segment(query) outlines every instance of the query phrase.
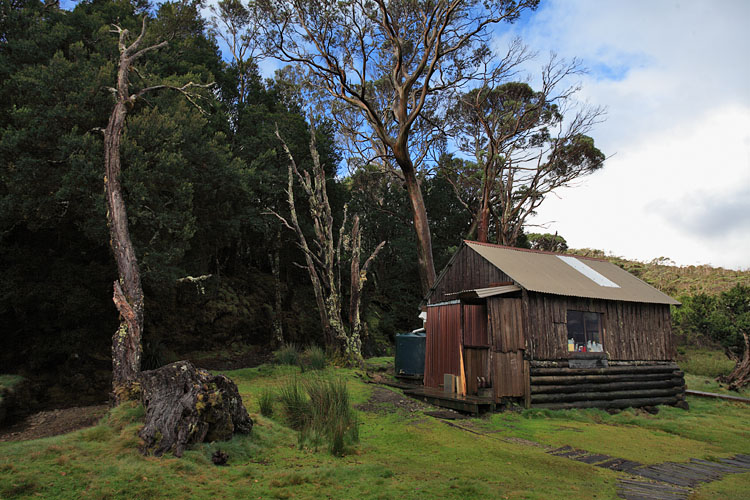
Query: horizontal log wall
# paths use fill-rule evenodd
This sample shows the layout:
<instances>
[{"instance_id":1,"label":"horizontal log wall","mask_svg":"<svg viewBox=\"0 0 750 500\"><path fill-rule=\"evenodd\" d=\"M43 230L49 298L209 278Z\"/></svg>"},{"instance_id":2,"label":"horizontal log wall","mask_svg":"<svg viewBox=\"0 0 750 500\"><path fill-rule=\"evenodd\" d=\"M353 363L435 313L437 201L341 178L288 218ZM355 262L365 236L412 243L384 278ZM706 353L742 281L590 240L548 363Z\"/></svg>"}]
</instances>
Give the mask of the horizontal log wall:
<instances>
[{"instance_id":1,"label":"horizontal log wall","mask_svg":"<svg viewBox=\"0 0 750 500\"><path fill-rule=\"evenodd\" d=\"M567 310L573 310L603 313L603 344L610 360L674 360L676 353L672 334L670 310L668 305L627 302L559 296L529 292L527 296L527 352L532 359L551 360L568 358L567 341Z\"/></svg>"},{"instance_id":2,"label":"horizontal log wall","mask_svg":"<svg viewBox=\"0 0 750 500\"><path fill-rule=\"evenodd\" d=\"M457 253L436 285L434 292L430 295L428 303L432 304L452 300L457 297L445 295L447 294L472 289L488 287L496 283L506 283L512 281L510 277L491 264L477 253L466 246L462 246L461 250Z\"/></svg>"},{"instance_id":3,"label":"horizontal log wall","mask_svg":"<svg viewBox=\"0 0 750 500\"><path fill-rule=\"evenodd\" d=\"M591 369L575 369L560 367L541 366L532 361L530 382L531 407L556 409L597 407L604 408L618 408L648 406L661 404L684 405L685 393L684 375L676 364L628 365Z\"/></svg>"}]
</instances>

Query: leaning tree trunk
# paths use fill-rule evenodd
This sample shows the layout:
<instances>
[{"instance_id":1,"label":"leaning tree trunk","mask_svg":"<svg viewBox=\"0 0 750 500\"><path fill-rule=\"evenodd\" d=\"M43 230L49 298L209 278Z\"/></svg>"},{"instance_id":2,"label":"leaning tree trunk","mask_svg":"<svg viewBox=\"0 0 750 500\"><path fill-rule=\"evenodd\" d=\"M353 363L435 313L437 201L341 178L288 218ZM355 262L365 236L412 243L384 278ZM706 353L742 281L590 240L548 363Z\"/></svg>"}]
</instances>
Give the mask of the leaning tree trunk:
<instances>
[{"instance_id":1,"label":"leaning tree trunk","mask_svg":"<svg viewBox=\"0 0 750 500\"><path fill-rule=\"evenodd\" d=\"M194 443L229 440L235 432L248 433L252 431L253 422L245 408L235 383L224 375L212 375L205 370L197 369L188 361L180 361L154 370L142 372L138 377L141 388L141 400L146 410L145 424L139 435L144 441L141 451L159 456L170 451L179 458L189 444Z\"/></svg>"},{"instance_id":2,"label":"leaning tree trunk","mask_svg":"<svg viewBox=\"0 0 750 500\"><path fill-rule=\"evenodd\" d=\"M105 177L104 181L107 205L107 215L110 232L110 243L118 268L119 280L114 282L114 293L113 300L120 314L120 326L113 336L112 343L113 383L113 397L116 404L124 399L129 382L133 381L140 370L144 307L140 273L133 246L129 233L126 209L120 181L121 166L120 161L120 141L130 101L128 86L128 73L131 62L125 50L121 55L118 77L117 100L104 133L105 169Z\"/></svg>"},{"instance_id":3,"label":"leaning tree trunk","mask_svg":"<svg viewBox=\"0 0 750 500\"><path fill-rule=\"evenodd\" d=\"M412 207L413 219L413 225L417 241L417 254L422 294L426 295L434 284L436 277L432 248L431 235L424 199L415 173L413 167L409 168L404 168L402 164L402 170L404 177L408 195Z\"/></svg>"}]
</instances>

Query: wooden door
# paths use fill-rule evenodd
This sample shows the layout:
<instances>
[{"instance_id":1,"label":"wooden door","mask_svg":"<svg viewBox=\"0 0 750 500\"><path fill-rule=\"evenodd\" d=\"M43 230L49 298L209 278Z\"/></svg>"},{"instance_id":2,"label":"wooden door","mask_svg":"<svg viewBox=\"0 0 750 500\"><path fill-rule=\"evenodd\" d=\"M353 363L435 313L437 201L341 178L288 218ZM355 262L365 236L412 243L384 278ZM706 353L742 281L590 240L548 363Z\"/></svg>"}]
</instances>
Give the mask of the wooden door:
<instances>
[{"instance_id":1,"label":"wooden door","mask_svg":"<svg viewBox=\"0 0 750 500\"><path fill-rule=\"evenodd\" d=\"M523 323L522 300L517 298L490 298L488 301L489 335L492 341L492 351L491 356L494 393L496 401L503 397L517 397L524 396L525 388L525 375L523 356L525 348L525 339Z\"/></svg>"},{"instance_id":2,"label":"wooden door","mask_svg":"<svg viewBox=\"0 0 750 500\"><path fill-rule=\"evenodd\" d=\"M490 344L488 334L487 304L480 304L476 305L464 304L462 318L463 340L463 351L467 394L476 395L481 387L491 387Z\"/></svg>"}]
</instances>

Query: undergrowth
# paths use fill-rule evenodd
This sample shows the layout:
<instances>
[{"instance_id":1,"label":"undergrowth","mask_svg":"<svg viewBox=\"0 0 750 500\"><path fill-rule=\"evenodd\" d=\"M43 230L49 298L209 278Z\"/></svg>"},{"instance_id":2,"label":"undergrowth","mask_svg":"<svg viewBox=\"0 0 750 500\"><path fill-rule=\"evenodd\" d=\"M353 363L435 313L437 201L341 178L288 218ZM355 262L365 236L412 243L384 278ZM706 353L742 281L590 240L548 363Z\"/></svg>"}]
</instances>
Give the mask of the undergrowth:
<instances>
[{"instance_id":1,"label":"undergrowth","mask_svg":"<svg viewBox=\"0 0 750 500\"><path fill-rule=\"evenodd\" d=\"M292 377L280 388L279 398L287 424L299 432L299 446L316 449L325 444L329 452L334 455L343 455L349 447L359 441L358 422L356 414L352 408L346 383L343 379L327 376L316 376L301 380Z\"/></svg>"}]
</instances>

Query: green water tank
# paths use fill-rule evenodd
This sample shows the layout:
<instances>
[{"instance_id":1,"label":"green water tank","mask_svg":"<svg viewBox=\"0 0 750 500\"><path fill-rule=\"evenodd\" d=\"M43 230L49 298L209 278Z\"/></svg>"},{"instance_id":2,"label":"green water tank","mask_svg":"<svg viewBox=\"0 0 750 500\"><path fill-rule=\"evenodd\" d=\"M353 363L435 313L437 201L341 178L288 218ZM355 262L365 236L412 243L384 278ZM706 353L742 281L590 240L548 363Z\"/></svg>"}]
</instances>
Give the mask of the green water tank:
<instances>
[{"instance_id":1,"label":"green water tank","mask_svg":"<svg viewBox=\"0 0 750 500\"><path fill-rule=\"evenodd\" d=\"M422 331L415 332L396 334L395 371L396 376L415 378L421 378L424 372L426 332Z\"/></svg>"}]
</instances>

